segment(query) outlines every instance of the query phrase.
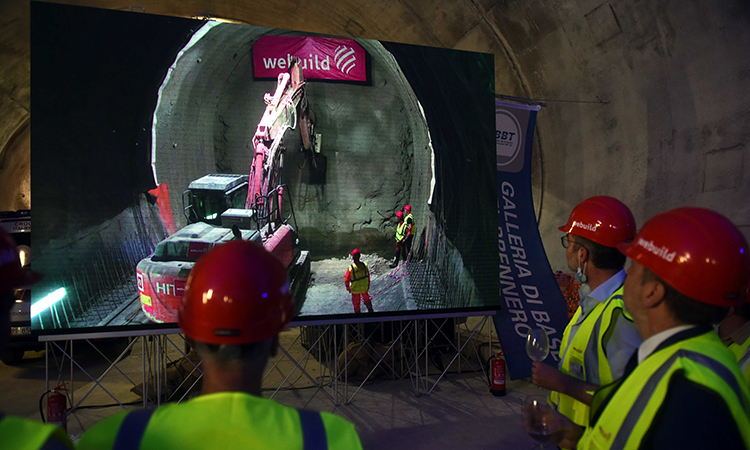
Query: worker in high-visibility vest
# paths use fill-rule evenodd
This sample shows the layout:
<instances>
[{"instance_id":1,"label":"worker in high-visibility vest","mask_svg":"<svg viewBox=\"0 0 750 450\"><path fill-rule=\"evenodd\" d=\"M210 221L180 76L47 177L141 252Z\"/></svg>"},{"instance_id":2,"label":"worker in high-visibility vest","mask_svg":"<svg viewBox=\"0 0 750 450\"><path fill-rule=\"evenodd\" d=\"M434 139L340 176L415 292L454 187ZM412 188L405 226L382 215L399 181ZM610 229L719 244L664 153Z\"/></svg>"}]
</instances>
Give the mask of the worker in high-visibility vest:
<instances>
[{"instance_id":1,"label":"worker in high-visibility vest","mask_svg":"<svg viewBox=\"0 0 750 450\"><path fill-rule=\"evenodd\" d=\"M640 337L634 323L624 312L622 294L622 288L625 277L624 265L626 257L615 248L618 244L632 240L636 230L635 221L629 208L617 199L605 196L596 196L583 201L572 210L566 225L558 228L566 234L561 238L568 263L577 280L582 283L578 308L564 331L560 349L560 361L557 369L542 362L533 362L532 379L536 385L551 390L550 401L558 411L579 425L584 425L588 417L590 403L594 392L599 386L610 383L622 375L626 364L641 342Z\"/></svg>"},{"instance_id":2,"label":"worker in high-visibility vest","mask_svg":"<svg viewBox=\"0 0 750 450\"><path fill-rule=\"evenodd\" d=\"M395 268L398 264L400 260L406 260L407 255L405 246L408 230L406 222L404 220L404 215L402 211L397 211L395 214L399 222L396 228L395 238L396 244L396 253L393 261L389 265L390 268Z\"/></svg>"},{"instance_id":3,"label":"worker in high-visibility vest","mask_svg":"<svg viewBox=\"0 0 750 450\"><path fill-rule=\"evenodd\" d=\"M737 308L730 309L730 313L719 325L717 330L719 336L725 344L735 356L742 372L749 387L750 387L750 303L746 302L745 304Z\"/></svg>"},{"instance_id":4,"label":"worker in high-visibility vest","mask_svg":"<svg viewBox=\"0 0 750 450\"><path fill-rule=\"evenodd\" d=\"M351 293L354 312L358 314L361 313L361 300L365 305L369 313L373 311L372 300L369 294L370 280L370 276L369 267L366 262L361 261L361 255L359 249L355 248L351 253L353 262L347 269L345 276L345 286L347 291Z\"/></svg>"},{"instance_id":5,"label":"worker in high-visibility vest","mask_svg":"<svg viewBox=\"0 0 750 450\"><path fill-rule=\"evenodd\" d=\"M11 309L16 300L15 290L29 287L41 278L41 275L26 268L22 267L15 242L4 231L0 230L0 350L4 349L7 344L11 329L10 315ZM58 426L44 424L23 418L5 414L0 412L0 448L7 449L29 450L48 449L73 449L73 445L69 439L64 429Z\"/></svg>"},{"instance_id":6,"label":"worker in high-visibility vest","mask_svg":"<svg viewBox=\"0 0 750 450\"><path fill-rule=\"evenodd\" d=\"M184 403L164 405L156 409L119 413L104 420L85 432L77 447L82 450L122 448L149 449L291 449L322 448L337 449L361 449L361 444L353 424L333 414L298 410L261 397L262 380L269 358L277 354L280 333L292 319L294 304L286 271L281 263L261 246L249 241L233 240L213 248L197 261L188 278L178 317L179 325L191 345L202 359L203 381L201 395Z\"/></svg>"},{"instance_id":7,"label":"worker in high-visibility vest","mask_svg":"<svg viewBox=\"0 0 750 450\"><path fill-rule=\"evenodd\" d=\"M404 252L408 255L411 249L415 231L414 223L414 219L413 215L411 211L411 206L408 204L404 206L404 221L406 224L406 237L404 243Z\"/></svg>"},{"instance_id":8,"label":"worker in high-visibility vest","mask_svg":"<svg viewBox=\"0 0 750 450\"><path fill-rule=\"evenodd\" d=\"M624 305L633 318L644 341L628 363L624 376L620 380L596 390L586 428L579 427L557 412L538 408L553 442L564 447L586 449L750 449L750 393L734 356L720 340L712 326L724 318L729 308L739 308L745 301L750 280L750 247L741 232L724 216L704 208L684 207L656 215L646 223L631 243L623 243L617 247L632 261L624 287ZM534 410L526 408L524 420L533 424Z\"/></svg>"}]
</instances>

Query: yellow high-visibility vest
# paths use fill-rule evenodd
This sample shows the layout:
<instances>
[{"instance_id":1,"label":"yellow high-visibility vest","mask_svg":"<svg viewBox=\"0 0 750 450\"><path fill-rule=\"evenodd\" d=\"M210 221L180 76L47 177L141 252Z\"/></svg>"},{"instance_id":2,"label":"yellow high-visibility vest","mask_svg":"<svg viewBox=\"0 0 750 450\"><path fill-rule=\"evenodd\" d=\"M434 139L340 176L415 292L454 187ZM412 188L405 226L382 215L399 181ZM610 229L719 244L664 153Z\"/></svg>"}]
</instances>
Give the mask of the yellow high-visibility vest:
<instances>
[{"instance_id":1,"label":"yellow high-visibility vest","mask_svg":"<svg viewBox=\"0 0 750 450\"><path fill-rule=\"evenodd\" d=\"M353 264L349 267L351 284L350 287L352 294L361 294L369 290L369 266L361 260L360 265Z\"/></svg>"},{"instance_id":2,"label":"yellow high-visibility vest","mask_svg":"<svg viewBox=\"0 0 750 450\"><path fill-rule=\"evenodd\" d=\"M299 412L295 409L281 405L271 400L237 392L221 392L212 394L202 395L184 403L163 405L155 410L147 423L140 445L140 450L171 448L186 450L209 449L231 450L238 449L301 450L303 446L303 430ZM110 417L98 423L84 433L76 448L80 450L111 449L128 412L126 411ZM362 449L361 444L353 424L342 418L328 413L320 412L329 449Z\"/></svg>"},{"instance_id":3,"label":"yellow high-visibility vest","mask_svg":"<svg viewBox=\"0 0 750 450\"><path fill-rule=\"evenodd\" d=\"M48 425L19 417L8 415L0 414L0 448L6 449L23 450L39 450L49 441L54 440L58 441L62 446L72 449L74 448L67 435L61 427L52 425Z\"/></svg>"},{"instance_id":4,"label":"yellow high-visibility vest","mask_svg":"<svg viewBox=\"0 0 750 450\"><path fill-rule=\"evenodd\" d=\"M578 450L593 449L637 449L649 432L656 416L668 394L670 382L676 372L691 382L698 384L715 393L723 399L735 421L744 442L750 444L750 421L747 408L750 403L750 394L733 356L713 331L708 331L656 351L639 364L629 376L598 390L594 396L589 424L577 446Z\"/></svg>"},{"instance_id":5,"label":"yellow high-visibility vest","mask_svg":"<svg viewBox=\"0 0 750 450\"><path fill-rule=\"evenodd\" d=\"M582 313L580 305L565 330L561 343L562 357L560 368L562 372L589 383L599 386L614 382L611 369L605 353L604 338L613 322L614 315L618 312L624 313L623 296L623 288L621 285L606 302L596 304L587 314L572 340L569 339L573 325L578 321ZM587 423L589 412L589 406L567 395L553 391L550 395L550 400L559 412L577 424L583 426Z\"/></svg>"}]
</instances>

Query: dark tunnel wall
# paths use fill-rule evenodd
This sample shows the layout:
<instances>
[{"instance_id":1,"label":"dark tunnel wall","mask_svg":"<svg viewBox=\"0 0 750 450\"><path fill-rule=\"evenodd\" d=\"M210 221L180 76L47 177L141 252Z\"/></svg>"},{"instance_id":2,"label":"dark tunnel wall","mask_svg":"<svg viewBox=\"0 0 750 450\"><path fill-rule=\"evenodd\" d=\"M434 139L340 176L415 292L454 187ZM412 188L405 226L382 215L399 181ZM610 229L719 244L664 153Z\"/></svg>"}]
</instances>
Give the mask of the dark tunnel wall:
<instances>
[{"instance_id":1,"label":"dark tunnel wall","mask_svg":"<svg viewBox=\"0 0 750 450\"><path fill-rule=\"evenodd\" d=\"M631 206L639 223L664 209L690 204L711 207L729 216L748 235L750 230L748 116L750 104L750 34L748 2L741 0L722 1L626 0L615 2L561 0L544 2L515 0L447 1L430 2L410 1L336 1L304 2L277 0L264 2L172 1L143 3L149 13L189 16L208 14L265 26L495 53L496 92L503 94L549 100L539 114L534 175L535 198L541 214L540 228L553 268L565 269L556 227L564 222L571 207L588 196L604 194L618 196ZM4 152L20 151L9 144L30 115L28 2L10 1L0 3L0 41L5 63L0 70L0 108L4 119L0 125L0 148ZM82 1L74 3L121 9L121 5L110 1ZM0 179L14 189L21 183L0 168Z\"/></svg>"}]
</instances>

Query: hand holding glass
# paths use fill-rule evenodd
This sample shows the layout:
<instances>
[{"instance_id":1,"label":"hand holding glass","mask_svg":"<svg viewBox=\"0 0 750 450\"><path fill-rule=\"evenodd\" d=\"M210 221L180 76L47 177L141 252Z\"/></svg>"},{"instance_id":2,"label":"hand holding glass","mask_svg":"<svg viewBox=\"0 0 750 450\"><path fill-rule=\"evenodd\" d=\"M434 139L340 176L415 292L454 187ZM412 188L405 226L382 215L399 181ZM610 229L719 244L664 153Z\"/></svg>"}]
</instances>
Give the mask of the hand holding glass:
<instances>
[{"instance_id":1,"label":"hand holding glass","mask_svg":"<svg viewBox=\"0 0 750 450\"><path fill-rule=\"evenodd\" d=\"M552 433L549 426L552 412L551 408L548 406L545 398L540 396L531 395L526 398L523 410L524 413L523 422L524 429L528 435L540 444L541 449L544 443L551 439Z\"/></svg>"},{"instance_id":2,"label":"hand holding glass","mask_svg":"<svg viewBox=\"0 0 750 450\"><path fill-rule=\"evenodd\" d=\"M530 328L527 335L526 348L527 353L530 358L535 361L542 361L547 358L549 351L549 343L547 334L544 329L536 327L537 328Z\"/></svg>"}]
</instances>

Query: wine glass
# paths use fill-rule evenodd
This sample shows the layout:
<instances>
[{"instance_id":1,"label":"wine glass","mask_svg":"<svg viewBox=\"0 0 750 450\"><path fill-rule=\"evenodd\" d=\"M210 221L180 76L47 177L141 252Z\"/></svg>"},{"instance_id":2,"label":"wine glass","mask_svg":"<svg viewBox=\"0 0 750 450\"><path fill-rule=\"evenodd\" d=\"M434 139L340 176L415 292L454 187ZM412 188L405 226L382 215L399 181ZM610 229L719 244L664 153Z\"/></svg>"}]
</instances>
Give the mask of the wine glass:
<instances>
[{"instance_id":1,"label":"wine glass","mask_svg":"<svg viewBox=\"0 0 750 450\"><path fill-rule=\"evenodd\" d=\"M523 410L524 414L523 419L523 426L526 433L539 444L539 448L543 449L545 445L552 437L552 432L550 428L550 423L552 411L544 397L536 395L528 395L525 401Z\"/></svg>"},{"instance_id":2,"label":"wine glass","mask_svg":"<svg viewBox=\"0 0 750 450\"><path fill-rule=\"evenodd\" d=\"M526 351L529 357L534 361L542 361L547 358L549 351L549 342L547 334L543 328L534 327L529 329L526 341Z\"/></svg>"}]
</instances>

